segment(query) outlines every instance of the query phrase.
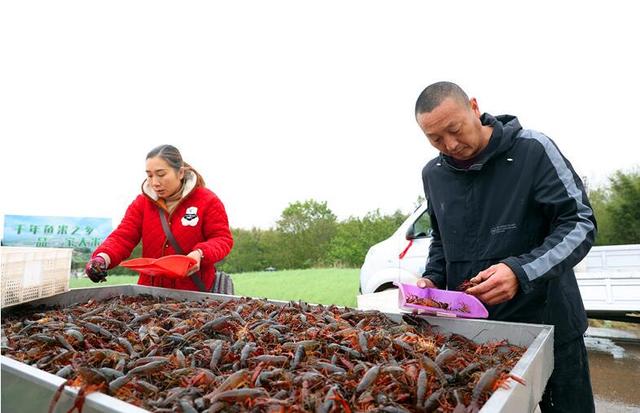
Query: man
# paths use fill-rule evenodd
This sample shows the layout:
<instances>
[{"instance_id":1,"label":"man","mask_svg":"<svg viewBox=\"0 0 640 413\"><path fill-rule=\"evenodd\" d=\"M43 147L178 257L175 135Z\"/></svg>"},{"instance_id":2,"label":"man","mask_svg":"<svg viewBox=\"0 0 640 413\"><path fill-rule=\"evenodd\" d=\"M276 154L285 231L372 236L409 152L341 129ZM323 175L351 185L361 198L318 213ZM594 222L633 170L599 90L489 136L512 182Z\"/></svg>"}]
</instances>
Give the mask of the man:
<instances>
[{"instance_id":1,"label":"man","mask_svg":"<svg viewBox=\"0 0 640 413\"><path fill-rule=\"evenodd\" d=\"M481 113L475 98L470 99L460 87L450 82L438 82L427 87L417 99L415 112L416 120L430 142L441 153L424 167L422 176L433 233L425 272L417 285L421 287L457 289L466 279L478 285L466 291L486 303L490 319L555 325L554 368L540 405L543 412L594 412L594 406L583 334L587 327L587 320L573 268L586 255L594 240L596 223L582 183L570 164L550 139L539 132L523 129L517 118L509 115L493 116Z\"/></svg>"}]
</instances>

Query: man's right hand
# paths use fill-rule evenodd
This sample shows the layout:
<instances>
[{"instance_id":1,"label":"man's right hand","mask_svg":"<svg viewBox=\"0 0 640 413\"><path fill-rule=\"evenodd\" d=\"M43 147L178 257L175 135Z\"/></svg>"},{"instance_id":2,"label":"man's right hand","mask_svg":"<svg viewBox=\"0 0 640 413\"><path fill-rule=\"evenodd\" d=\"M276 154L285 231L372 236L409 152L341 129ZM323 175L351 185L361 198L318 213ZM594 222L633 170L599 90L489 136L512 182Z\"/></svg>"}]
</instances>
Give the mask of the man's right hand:
<instances>
[{"instance_id":1,"label":"man's right hand","mask_svg":"<svg viewBox=\"0 0 640 413\"><path fill-rule=\"evenodd\" d=\"M420 278L419 280L418 278L416 285L420 288L437 288L435 284L429 279L427 278Z\"/></svg>"},{"instance_id":2,"label":"man's right hand","mask_svg":"<svg viewBox=\"0 0 640 413\"><path fill-rule=\"evenodd\" d=\"M95 283L102 282L106 281L107 273L107 266L106 262L104 258L100 256L96 256L87 262L85 269L86 275Z\"/></svg>"}]
</instances>

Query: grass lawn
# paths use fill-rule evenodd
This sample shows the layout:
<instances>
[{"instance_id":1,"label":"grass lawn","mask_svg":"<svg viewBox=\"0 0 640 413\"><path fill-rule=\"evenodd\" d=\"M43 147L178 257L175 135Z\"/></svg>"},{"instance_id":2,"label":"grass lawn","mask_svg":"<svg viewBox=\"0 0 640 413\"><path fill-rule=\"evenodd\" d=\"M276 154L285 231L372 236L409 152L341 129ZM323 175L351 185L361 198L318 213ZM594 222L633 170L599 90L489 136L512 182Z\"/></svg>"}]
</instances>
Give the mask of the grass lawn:
<instances>
[{"instance_id":1,"label":"grass lawn","mask_svg":"<svg viewBox=\"0 0 640 413\"><path fill-rule=\"evenodd\" d=\"M359 269L339 269L327 268L323 269L289 270L272 272L255 272L232 274L236 295L283 300L302 300L310 303L327 304L355 307L359 283ZM87 278L75 279L70 279L70 288L74 288L130 284L137 283L137 276L120 276L114 275L107 277L107 282L95 284Z\"/></svg>"},{"instance_id":2,"label":"grass lawn","mask_svg":"<svg viewBox=\"0 0 640 413\"><path fill-rule=\"evenodd\" d=\"M338 269L328 268L323 269L289 270L273 272L253 272L236 274L232 275L237 295L283 300L299 300L319 304L333 304L344 306L355 307L359 284L359 269Z\"/></svg>"}]
</instances>

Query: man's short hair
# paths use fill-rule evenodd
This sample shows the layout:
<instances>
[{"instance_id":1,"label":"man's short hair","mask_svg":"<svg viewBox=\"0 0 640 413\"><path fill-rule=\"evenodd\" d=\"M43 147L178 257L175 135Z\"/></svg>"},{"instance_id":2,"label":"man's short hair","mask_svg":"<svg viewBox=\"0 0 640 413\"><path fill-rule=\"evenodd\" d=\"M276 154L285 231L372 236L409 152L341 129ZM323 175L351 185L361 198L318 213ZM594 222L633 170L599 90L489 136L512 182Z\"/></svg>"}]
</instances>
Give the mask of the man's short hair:
<instances>
[{"instance_id":1,"label":"man's short hair","mask_svg":"<svg viewBox=\"0 0 640 413\"><path fill-rule=\"evenodd\" d=\"M468 107L469 105L469 99L467 95L457 84L446 81L440 81L432 84L426 87L421 93L416 101L415 112L416 118L419 114L430 112L442 103L446 98L450 97L464 104Z\"/></svg>"}]
</instances>

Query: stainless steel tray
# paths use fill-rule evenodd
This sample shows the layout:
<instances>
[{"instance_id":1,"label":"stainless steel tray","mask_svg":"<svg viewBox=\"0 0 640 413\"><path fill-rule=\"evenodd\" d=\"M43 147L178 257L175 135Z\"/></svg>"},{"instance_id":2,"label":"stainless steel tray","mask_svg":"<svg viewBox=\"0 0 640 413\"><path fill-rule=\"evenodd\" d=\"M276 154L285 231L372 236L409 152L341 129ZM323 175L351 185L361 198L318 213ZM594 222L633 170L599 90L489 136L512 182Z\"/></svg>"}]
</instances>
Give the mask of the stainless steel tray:
<instances>
[{"instance_id":1,"label":"stainless steel tray","mask_svg":"<svg viewBox=\"0 0 640 413\"><path fill-rule=\"evenodd\" d=\"M527 351L513 369L513 373L526 379L526 385L512 383L508 390L500 389L496 391L482 408L480 412L533 412L542 396L547 381L553 369L553 326L479 320L444 318L424 316L430 323L439 327L441 331L460 334L480 342L506 339L513 344L526 347ZM1 409L6 412L46 412L55 391L66 380L4 356L0 356L1 372ZM228 300L236 297L230 296L184 291L135 285L76 289L54 296L45 298L2 310L2 315L5 316L21 309L40 306L67 306L88 301L89 299L102 300L121 295L130 296L148 294L158 297L166 297L182 300L195 300L207 298L218 300ZM148 411L100 393L94 393L87 395L83 413L140 413ZM76 389L66 387L57 405L56 412L65 412L70 409L77 393ZM387 314L392 320L400 321L402 316L395 314Z\"/></svg>"}]
</instances>

